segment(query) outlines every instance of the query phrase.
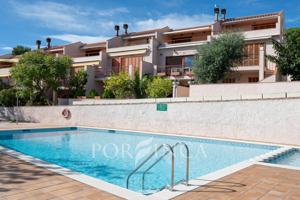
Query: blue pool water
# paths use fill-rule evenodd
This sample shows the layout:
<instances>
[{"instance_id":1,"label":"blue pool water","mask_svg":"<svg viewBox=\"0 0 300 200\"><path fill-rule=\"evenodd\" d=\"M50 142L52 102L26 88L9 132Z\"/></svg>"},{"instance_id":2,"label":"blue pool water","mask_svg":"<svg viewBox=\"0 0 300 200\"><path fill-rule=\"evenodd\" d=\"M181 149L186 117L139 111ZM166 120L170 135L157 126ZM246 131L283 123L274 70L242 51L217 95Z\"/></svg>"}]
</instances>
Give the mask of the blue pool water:
<instances>
[{"instance_id":1,"label":"blue pool water","mask_svg":"<svg viewBox=\"0 0 300 200\"><path fill-rule=\"evenodd\" d=\"M165 143L172 145L178 142L185 142L188 146L190 150L190 180L240 162L271 151L279 148L275 146L260 145L248 143L230 142L217 140L172 136L168 136L121 131L105 130L81 128L64 128L62 129L45 129L14 131L0 131L0 145L40 159L108 182L122 187L126 187L126 178L130 172L161 144ZM154 190L159 189L170 183L170 155L168 155L146 174L145 179L145 189L150 190ZM179 146L175 151L175 183L185 178L185 153L184 148ZM130 190L141 192L141 173L154 162L156 158L166 153L162 150L142 168L130 179Z\"/></svg>"},{"instance_id":2,"label":"blue pool water","mask_svg":"<svg viewBox=\"0 0 300 200\"><path fill-rule=\"evenodd\" d=\"M278 164L291 166L296 167L300 167L300 149L294 149L282 155L278 156L277 157L266 160L265 162L274 164Z\"/></svg>"}]
</instances>

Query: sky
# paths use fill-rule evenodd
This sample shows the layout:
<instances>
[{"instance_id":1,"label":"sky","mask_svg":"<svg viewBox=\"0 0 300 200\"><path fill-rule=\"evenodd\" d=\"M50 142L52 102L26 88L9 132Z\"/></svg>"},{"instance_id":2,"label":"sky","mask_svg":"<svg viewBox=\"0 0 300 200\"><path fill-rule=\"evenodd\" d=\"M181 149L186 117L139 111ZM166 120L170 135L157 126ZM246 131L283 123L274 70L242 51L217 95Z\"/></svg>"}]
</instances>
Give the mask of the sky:
<instances>
[{"instance_id":1,"label":"sky","mask_svg":"<svg viewBox=\"0 0 300 200\"><path fill-rule=\"evenodd\" d=\"M48 0L44 1L40 0L0 0L0 55L10 53L13 47L18 45L22 45L34 48L36 39L42 40L42 44L45 45L45 38L51 37L54 45L63 44L80 41L87 43L97 42L105 40L114 36L114 25L117 24L121 25L125 23L129 24L129 31L137 31L162 27L167 26L171 28L182 28L208 24L213 21L213 11L214 5L227 9L227 18L260 14L280 11L284 11L285 15L285 27L300 27L300 7L299 0Z\"/></svg>"}]
</instances>

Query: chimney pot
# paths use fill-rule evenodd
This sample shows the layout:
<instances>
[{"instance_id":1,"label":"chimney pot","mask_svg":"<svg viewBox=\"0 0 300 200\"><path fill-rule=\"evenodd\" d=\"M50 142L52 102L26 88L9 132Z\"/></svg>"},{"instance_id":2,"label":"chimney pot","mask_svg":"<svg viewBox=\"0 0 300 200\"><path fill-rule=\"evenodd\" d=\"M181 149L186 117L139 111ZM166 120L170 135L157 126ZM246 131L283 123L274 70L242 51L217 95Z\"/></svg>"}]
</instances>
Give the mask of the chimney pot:
<instances>
[{"instance_id":1,"label":"chimney pot","mask_svg":"<svg viewBox=\"0 0 300 200\"><path fill-rule=\"evenodd\" d=\"M128 24L123 24L123 27L125 31L126 36L128 33Z\"/></svg>"},{"instance_id":2,"label":"chimney pot","mask_svg":"<svg viewBox=\"0 0 300 200\"><path fill-rule=\"evenodd\" d=\"M119 34L120 26L119 25L115 25L115 28L114 28L116 32L116 35L118 38Z\"/></svg>"},{"instance_id":3,"label":"chimney pot","mask_svg":"<svg viewBox=\"0 0 300 200\"><path fill-rule=\"evenodd\" d=\"M222 8L224 9L221 9L222 19L222 21L224 21L226 17L226 9Z\"/></svg>"},{"instance_id":4,"label":"chimney pot","mask_svg":"<svg viewBox=\"0 0 300 200\"><path fill-rule=\"evenodd\" d=\"M218 20L220 10L218 6L216 5L215 4L214 11L214 20L216 23L219 19Z\"/></svg>"},{"instance_id":5,"label":"chimney pot","mask_svg":"<svg viewBox=\"0 0 300 200\"><path fill-rule=\"evenodd\" d=\"M47 46L47 48L51 48L51 38L47 37L49 38L46 38Z\"/></svg>"},{"instance_id":6,"label":"chimney pot","mask_svg":"<svg viewBox=\"0 0 300 200\"><path fill-rule=\"evenodd\" d=\"M36 44L38 51L40 48L41 44L41 40L36 40Z\"/></svg>"}]
</instances>

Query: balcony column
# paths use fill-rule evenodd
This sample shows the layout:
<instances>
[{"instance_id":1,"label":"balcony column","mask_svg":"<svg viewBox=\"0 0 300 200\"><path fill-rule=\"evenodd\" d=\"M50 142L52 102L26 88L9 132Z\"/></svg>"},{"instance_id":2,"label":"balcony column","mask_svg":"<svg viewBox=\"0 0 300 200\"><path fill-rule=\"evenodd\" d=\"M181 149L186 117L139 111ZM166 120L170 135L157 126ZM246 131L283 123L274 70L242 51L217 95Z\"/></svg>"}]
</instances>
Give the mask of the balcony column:
<instances>
[{"instance_id":1,"label":"balcony column","mask_svg":"<svg viewBox=\"0 0 300 200\"><path fill-rule=\"evenodd\" d=\"M260 81L264 80L264 76L265 62L265 51L264 47L261 46L259 49L259 81Z\"/></svg>"}]
</instances>

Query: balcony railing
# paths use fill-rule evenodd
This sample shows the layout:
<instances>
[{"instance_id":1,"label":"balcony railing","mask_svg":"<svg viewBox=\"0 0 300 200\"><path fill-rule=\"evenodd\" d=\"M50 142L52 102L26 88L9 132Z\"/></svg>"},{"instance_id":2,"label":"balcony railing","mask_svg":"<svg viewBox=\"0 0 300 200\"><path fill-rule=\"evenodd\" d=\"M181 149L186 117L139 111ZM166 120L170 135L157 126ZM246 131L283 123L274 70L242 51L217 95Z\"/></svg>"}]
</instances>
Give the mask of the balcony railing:
<instances>
[{"instance_id":1,"label":"balcony railing","mask_svg":"<svg viewBox=\"0 0 300 200\"><path fill-rule=\"evenodd\" d=\"M174 65L170 65L163 67L159 68L158 73L157 71L158 76L193 76L192 68L190 66Z\"/></svg>"}]
</instances>

